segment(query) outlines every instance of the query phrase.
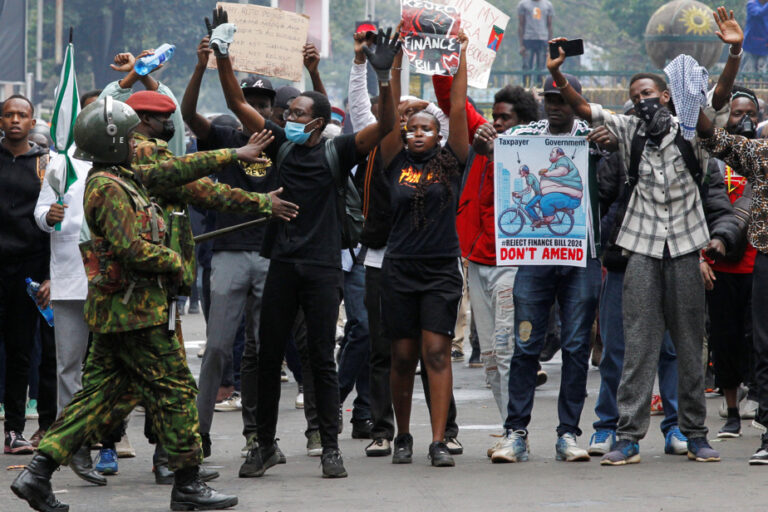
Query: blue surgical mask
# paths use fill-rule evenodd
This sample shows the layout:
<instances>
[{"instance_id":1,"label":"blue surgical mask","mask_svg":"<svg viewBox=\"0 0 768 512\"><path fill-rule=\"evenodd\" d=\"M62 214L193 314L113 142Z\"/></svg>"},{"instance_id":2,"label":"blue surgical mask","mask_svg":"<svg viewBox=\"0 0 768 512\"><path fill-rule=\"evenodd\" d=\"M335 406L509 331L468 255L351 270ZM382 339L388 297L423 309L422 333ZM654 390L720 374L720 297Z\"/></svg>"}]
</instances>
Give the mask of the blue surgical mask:
<instances>
[{"instance_id":1,"label":"blue surgical mask","mask_svg":"<svg viewBox=\"0 0 768 512\"><path fill-rule=\"evenodd\" d=\"M314 130L307 132L304 131L306 126L305 124L298 123L290 121L287 121L284 129L285 131L286 138L290 141L297 144L304 144L309 138Z\"/></svg>"}]
</instances>

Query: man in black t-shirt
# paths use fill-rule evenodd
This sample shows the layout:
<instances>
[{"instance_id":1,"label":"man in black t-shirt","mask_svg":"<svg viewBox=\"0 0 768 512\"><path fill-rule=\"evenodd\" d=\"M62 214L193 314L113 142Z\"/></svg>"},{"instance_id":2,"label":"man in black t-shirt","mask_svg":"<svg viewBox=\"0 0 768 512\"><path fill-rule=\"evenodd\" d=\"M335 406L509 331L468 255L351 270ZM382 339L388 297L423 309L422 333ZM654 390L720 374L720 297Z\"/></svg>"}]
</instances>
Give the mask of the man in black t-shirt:
<instances>
[{"instance_id":1,"label":"man in black t-shirt","mask_svg":"<svg viewBox=\"0 0 768 512\"><path fill-rule=\"evenodd\" d=\"M286 124L285 130L273 123L248 103L237 83L229 56L217 53L217 66L228 106L249 131L271 130L275 140L264 152L275 162L281 145L290 140L294 145L277 171L277 185L283 187L286 199L299 205L299 216L290 223L270 223L261 252L271 260L262 300L257 400L258 446L251 450L239 472L241 477L262 476L267 469L279 461L275 441L279 395L280 368L286 340L299 306L305 314L323 450L322 463L324 477L347 477L338 446L338 417L339 399L338 382L334 357L336 321L341 297L341 229L336 208L337 187L325 154L325 141L321 133L330 120L330 105L326 97L316 92L304 92L293 100L285 114ZM389 85L389 73L395 53L400 49L396 38L391 41L381 31L375 54L371 53L369 59L378 73L381 92L379 101L380 121L359 132L333 139L341 171L346 174L395 127L394 105Z\"/></svg>"},{"instance_id":2,"label":"man in black t-shirt","mask_svg":"<svg viewBox=\"0 0 768 512\"><path fill-rule=\"evenodd\" d=\"M210 306L208 316L207 342L198 383L199 391L197 399L200 422L200 433L203 440L204 455L209 457L211 450L210 435L216 398L227 366L232 364L233 347L238 328L244 315L246 319L245 344L258 345L259 315L264 284L270 261L259 254L266 227L262 224L249 229L216 238L213 242L210 281ZM195 110L200 85L210 51L205 40L198 48L198 63L185 93L182 103L182 116L197 137L199 150L239 147L248 140L250 132L238 129L224 122L209 121ZM271 161L260 163L246 164L238 163L232 164L216 175L219 181L251 192L267 192L276 189ZM238 85L250 106L265 116L271 115L275 92L269 80L250 75ZM220 229L253 220L258 216L223 213L216 214L215 229ZM241 387L256 387L256 367L241 371ZM243 422L255 425L255 404L243 403Z\"/></svg>"}]
</instances>

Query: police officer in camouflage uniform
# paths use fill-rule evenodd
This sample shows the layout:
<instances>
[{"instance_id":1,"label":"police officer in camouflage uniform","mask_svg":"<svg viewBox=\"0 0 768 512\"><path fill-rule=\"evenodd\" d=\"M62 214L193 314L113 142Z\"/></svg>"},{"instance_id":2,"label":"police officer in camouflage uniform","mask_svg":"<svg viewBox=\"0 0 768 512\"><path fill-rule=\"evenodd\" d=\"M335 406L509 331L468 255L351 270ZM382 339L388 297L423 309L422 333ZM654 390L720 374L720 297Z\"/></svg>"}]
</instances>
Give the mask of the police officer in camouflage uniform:
<instances>
[{"instance_id":1,"label":"police officer in camouflage uniform","mask_svg":"<svg viewBox=\"0 0 768 512\"><path fill-rule=\"evenodd\" d=\"M278 196L282 189L266 194L250 192L221 183L215 183L207 177L180 187L166 190L148 190L163 210L166 232L167 245L181 256L183 268L183 280L177 292L180 296L189 295L195 278L195 248L188 210L190 204L202 210L213 210L231 213L264 213L287 221L296 216L298 207L292 203L280 200ZM133 163L139 167L150 166L174 157L168 147L168 142L176 132L171 117L176 109L176 104L169 96L153 91L141 91L131 95L125 103L135 110L141 121L135 130L136 151ZM153 469L157 484L172 484L174 475L168 468L168 455L158 441L153 459ZM218 472L201 467L200 474L202 480L207 481L217 478ZM153 442L157 437L151 430L152 416L149 412L146 416L145 433ZM176 334L183 348L180 317L176 315ZM269 134L265 131L257 140L269 141Z\"/></svg>"},{"instance_id":2,"label":"police officer in camouflage uniform","mask_svg":"<svg viewBox=\"0 0 768 512\"><path fill-rule=\"evenodd\" d=\"M79 114L75 127L76 157L95 162L86 182L84 209L91 236L83 251L90 286L85 308L86 321L95 336L83 373L83 389L76 394L40 443L37 453L11 485L13 492L37 510L45 512L68 511L69 507L55 499L50 482L52 473L62 464L68 464L74 453L84 442L104 436L123 420L141 399L154 416L154 429L169 455L169 466L175 473L170 505L172 510L221 509L237 505L237 497L224 495L210 488L199 479L199 467L202 457L195 402L196 386L192 375L184 360L182 346L169 325L169 295L184 281L181 256L164 245L165 225L161 209L150 200L148 190L170 190L203 177L214 169L240 159L251 162L257 161L263 147L255 142L256 135L243 148L199 153L167 160L152 166L129 167L135 150L133 132L140 120L130 107L111 98L92 103Z\"/></svg>"}]
</instances>

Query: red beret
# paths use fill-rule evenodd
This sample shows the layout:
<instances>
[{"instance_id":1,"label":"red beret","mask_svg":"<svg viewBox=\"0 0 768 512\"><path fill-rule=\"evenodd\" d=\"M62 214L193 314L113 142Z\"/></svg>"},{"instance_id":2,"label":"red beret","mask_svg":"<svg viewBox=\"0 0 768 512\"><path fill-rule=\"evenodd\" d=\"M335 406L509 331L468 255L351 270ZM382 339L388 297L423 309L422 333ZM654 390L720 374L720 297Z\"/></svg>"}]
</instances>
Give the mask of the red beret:
<instances>
[{"instance_id":1,"label":"red beret","mask_svg":"<svg viewBox=\"0 0 768 512\"><path fill-rule=\"evenodd\" d=\"M173 113L176 109L176 105L170 97L154 91L140 91L131 95L126 102L134 111L139 111L163 113Z\"/></svg>"}]
</instances>

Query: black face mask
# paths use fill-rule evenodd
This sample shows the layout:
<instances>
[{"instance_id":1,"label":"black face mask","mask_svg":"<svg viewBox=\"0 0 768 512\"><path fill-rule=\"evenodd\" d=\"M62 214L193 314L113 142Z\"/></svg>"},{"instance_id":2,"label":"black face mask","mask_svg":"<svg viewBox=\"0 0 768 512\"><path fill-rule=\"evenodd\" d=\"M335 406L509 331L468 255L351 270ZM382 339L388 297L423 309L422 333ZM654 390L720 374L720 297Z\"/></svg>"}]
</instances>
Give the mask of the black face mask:
<instances>
[{"instance_id":1,"label":"black face mask","mask_svg":"<svg viewBox=\"0 0 768 512\"><path fill-rule=\"evenodd\" d=\"M646 98L635 103L635 110L638 116L646 124L646 132L649 139L658 145L666 134L668 133L672 125L671 113L666 106L661 105L660 98L657 97L653 98Z\"/></svg>"},{"instance_id":2,"label":"black face mask","mask_svg":"<svg viewBox=\"0 0 768 512\"><path fill-rule=\"evenodd\" d=\"M161 121L157 118L153 118L152 117L153 121L161 122L162 128L160 132L157 137L158 138L167 142L171 140L175 134L175 126L171 119Z\"/></svg>"},{"instance_id":3,"label":"black face mask","mask_svg":"<svg viewBox=\"0 0 768 512\"><path fill-rule=\"evenodd\" d=\"M730 134L743 136L749 139L753 139L756 138L756 126L751 117L745 114L740 120L737 124L728 130Z\"/></svg>"}]
</instances>

